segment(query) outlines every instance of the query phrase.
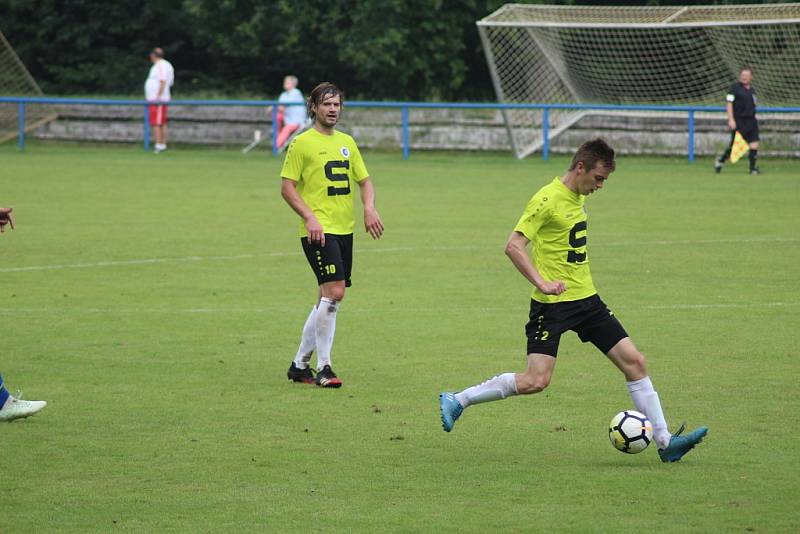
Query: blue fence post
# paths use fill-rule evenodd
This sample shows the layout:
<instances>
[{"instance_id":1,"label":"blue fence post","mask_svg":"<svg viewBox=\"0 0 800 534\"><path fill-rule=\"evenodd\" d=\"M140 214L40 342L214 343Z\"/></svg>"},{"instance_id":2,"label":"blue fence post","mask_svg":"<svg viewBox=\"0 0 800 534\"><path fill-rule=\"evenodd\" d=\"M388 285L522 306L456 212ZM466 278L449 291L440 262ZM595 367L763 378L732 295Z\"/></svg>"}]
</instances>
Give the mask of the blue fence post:
<instances>
[{"instance_id":1,"label":"blue fence post","mask_svg":"<svg viewBox=\"0 0 800 534\"><path fill-rule=\"evenodd\" d=\"M25 143L25 125L26 121L25 117L26 111L25 102L18 102L18 147L20 150L24 149Z\"/></svg>"},{"instance_id":2,"label":"blue fence post","mask_svg":"<svg viewBox=\"0 0 800 534\"><path fill-rule=\"evenodd\" d=\"M405 160L409 159L410 146L409 137L409 106L405 106L401 108L402 126L402 141L403 159Z\"/></svg>"},{"instance_id":3,"label":"blue fence post","mask_svg":"<svg viewBox=\"0 0 800 534\"><path fill-rule=\"evenodd\" d=\"M542 156L545 161L549 159L549 108L543 108L542 121L542 131L543 139L542 152Z\"/></svg>"},{"instance_id":4,"label":"blue fence post","mask_svg":"<svg viewBox=\"0 0 800 534\"><path fill-rule=\"evenodd\" d=\"M692 109L688 113L688 161L693 162L695 158L695 113Z\"/></svg>"},{"instance_id":5,"label":"blue fence post","mask_svg":"<svg viewBox=\"0 0 800 534\"><path fill-rule=\"evenodd\" d=\"M272 107L272 151L273 155L278 155L279 152L278 147L278 133L279 135L278 126L278 106L274 105Z\"/></svg>"},{"instance_id":6,"label":"blue fence post","mask_svg":"<svg viewBox=\"0 0 800 534\"><path fill-rule=\"evenodd\" d=\"M145 151L149 150L151 133L148 113L149 109L148 104L145 104L143 108L144 109L143 118L143 148Z\"/></svg>"}]
</instances>

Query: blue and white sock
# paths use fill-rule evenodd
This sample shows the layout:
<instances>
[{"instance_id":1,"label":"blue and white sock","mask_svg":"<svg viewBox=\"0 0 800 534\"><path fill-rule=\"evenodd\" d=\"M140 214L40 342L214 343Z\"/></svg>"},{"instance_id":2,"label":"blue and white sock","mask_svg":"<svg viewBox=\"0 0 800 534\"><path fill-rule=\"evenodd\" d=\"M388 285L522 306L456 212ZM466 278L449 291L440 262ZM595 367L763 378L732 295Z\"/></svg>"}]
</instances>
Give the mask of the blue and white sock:
<instances>
[{"instance_id":1,"label":"blue and white sock","mask_svg":"<svg viewBox=\"0 0 800 534\"><path fill-rule=\"evenodd\" d=\"M2 376L0 376L0 410L4 407L6 403L11 396L10 395L4 386Z\"/></svg>"},{"instance_id":2,"label":"blue and white sock","mask_svg":"<svg viewBox=\"0 0 800 534\"><path fill-rule=\"evenodd\" d=\"M518 394L516 386L515 373L505 373L496 376L480 384L473 386L455 394L455 397L461 405L465 408L471 405L499 400Z\"/></svg>"}]
</instances>

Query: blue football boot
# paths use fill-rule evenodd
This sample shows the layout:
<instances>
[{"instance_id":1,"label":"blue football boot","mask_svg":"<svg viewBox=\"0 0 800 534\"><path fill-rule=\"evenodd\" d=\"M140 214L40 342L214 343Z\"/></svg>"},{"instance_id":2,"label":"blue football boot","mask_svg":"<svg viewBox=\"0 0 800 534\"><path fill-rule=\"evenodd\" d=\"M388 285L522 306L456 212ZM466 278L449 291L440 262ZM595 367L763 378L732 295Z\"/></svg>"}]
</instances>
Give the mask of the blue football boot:
<instances>
[{"instance_id":1,"label":"blue football boot","mask_svg":"<svg viewBox=\"0 0 800 534\"><path fill-rule=\"evenodd\" d=\"M443 429L447 432L451 431L456 421L461 415L463 411L463 407L455 397L454 393L441 393L439 397L440 407L440 412Z\"/></svg>"},{"instance_id":2,"label":"blue football boot","mask_svg":"<svg viewBox=\"0 0 800 534\"><path fill-rule=\"evenodd\" d=\"M693 431L686 435L682 435L686 425L682 424L676 433L673 434L668 445L665 449L659 449L658 452L662 462L677 462L692 449L703 440L708 431L708 427L701 427Z\"/></svg>"}]
</instances>

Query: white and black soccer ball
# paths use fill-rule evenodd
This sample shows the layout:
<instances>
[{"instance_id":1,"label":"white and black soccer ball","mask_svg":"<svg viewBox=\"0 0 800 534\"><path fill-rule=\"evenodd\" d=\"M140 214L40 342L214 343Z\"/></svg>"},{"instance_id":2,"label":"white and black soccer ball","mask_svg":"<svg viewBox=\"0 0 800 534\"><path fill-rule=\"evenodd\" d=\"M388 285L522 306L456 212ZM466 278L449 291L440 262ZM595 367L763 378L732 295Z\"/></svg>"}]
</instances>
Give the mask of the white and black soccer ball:
<instances>
[{"instance_id":1,"label":"white and black soccer ball","mask_svg":"<svg viewBox=\"0 0 800 534\"><path fill-rule=\"evenodd\" d=\"M653 430L652 425L648 418L643 414L637 411L631 410L627 410L619 413L611 420L609 427L609 438L613 446L620 451L629 454L636 454L646 449L652 441L653 435Z\"/></svg>"}]
</instances>

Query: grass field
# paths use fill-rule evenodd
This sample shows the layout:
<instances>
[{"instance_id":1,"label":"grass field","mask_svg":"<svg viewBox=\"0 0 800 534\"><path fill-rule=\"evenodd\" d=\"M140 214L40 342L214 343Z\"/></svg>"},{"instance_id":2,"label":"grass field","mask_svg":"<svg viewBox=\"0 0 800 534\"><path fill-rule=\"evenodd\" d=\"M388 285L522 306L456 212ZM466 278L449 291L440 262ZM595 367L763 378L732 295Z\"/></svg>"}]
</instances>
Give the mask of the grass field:
<instances>
[{"instance_id":1,"label":"grass field","mask_svg":"<svg viewBox=\"0 0 800 534\"><path fill-rule=\"evenodd\" d=\"M0 532L307 531L715 531L795 532L799 530L797 332L800 322L799 162L764 158L761 178L748 177L743 162L715 176L708 161L623 157L603 191L588 198L590 258L596 286L644 352L671 425L710 426L708 440L678 464L662 465L653 449L636 456L621 455L608 444L606 424L616 412L632 406L621 375L593 348L565 335L553 384L542 394L469 408L451 435L439 428L437 393L469 386L499 372L523 370L529 288L502 253L505 240L531 194L566 168L566 158L515 160L508 155L416 154L406 163L397 154L365 153L387 232L379 242L357 232L354 283L339 313L333 365L346 384L338 391L287 383L285 375L316 290L296 236L296 218L278 195L279 160L263 153L243 157L236 151L178 150L155 157L136 148L65 147L33 143L21 154L11 145L0 146L0 205L15 206L18 230L0 236L0 368L10 388L51 403L39 416L0 427Z\"/></svg>"}]
</instances>

